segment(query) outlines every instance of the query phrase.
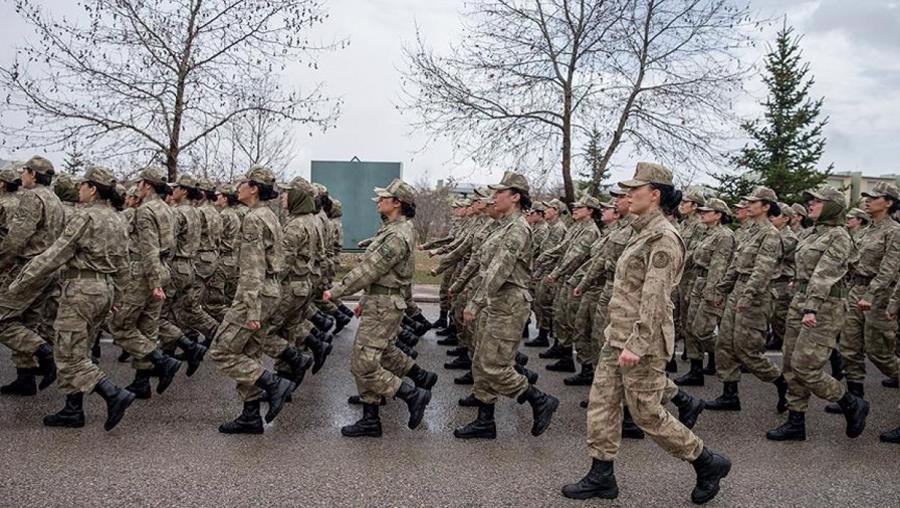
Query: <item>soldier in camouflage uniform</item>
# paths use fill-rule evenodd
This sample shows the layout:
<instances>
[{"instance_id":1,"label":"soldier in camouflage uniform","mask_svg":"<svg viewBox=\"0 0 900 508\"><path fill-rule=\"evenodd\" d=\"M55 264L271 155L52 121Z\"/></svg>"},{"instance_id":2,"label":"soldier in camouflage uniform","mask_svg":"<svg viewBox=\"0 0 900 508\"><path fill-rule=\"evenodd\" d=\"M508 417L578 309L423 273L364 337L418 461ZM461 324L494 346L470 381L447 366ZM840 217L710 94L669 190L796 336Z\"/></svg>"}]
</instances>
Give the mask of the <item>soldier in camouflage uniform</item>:
<instances>
[{"instance_id":1,"label":"soldier in camouflage uniform","mask_svg":"<svg viewBox=\"0 0 900 508\"><path fill-rule=\"evenodd\" d=\"M795 234L797 234L799 240L801 237L800 232L810 228L811 219L809 219L807 211L803 204L796 203L791 206L795 214L791 221L791 227Z\"/></svg>"},{"instance_id":2,"label":"soldier in camouflage uniform","mask_svg":"<svg viewBox=\"0 0 900 508\"><path fill-rule=\"evenodd\" d=\"M210 283L219 263L219 253L224 227L223 221L214 204L216 200L215 185L208 179L199 179L197 185L199 192L199 199L194 202L200 218L200 240L198 254L194 264L195 276L190 290L192 299L196 299L199 303L205 314L211 318L206 324L206 328L199 330L206 338L204 346L208 346L211 342L213 333L218 321L207 312Z\"/></svg>"},{"instance_id":3,"label":"soldier in camouflage uniform","mask_svg":"<svg viewBox=\"0 0 900 508\"><path fill-rule=\"evenodd\" d=\"M536 245L536 251L532 277L536 282L535 299L533 306L539 333L535 339L525 342L525 347L550 347L549 336L552 330L553 318L553 299L555 295L555 287L544 282L544 278L552 267L548 264L546 271L538 260L545 253L550 251L562 242L567 235L567 228L560 216L561 211L565 209L565 205L558 198L545 203L544 218L548 228L547 233L540 245Z\"/></svg>"},{"instance_id":4,"label":"soldier in camouflage uniform","mask_svg":"<svg viewBox=\"0 0 900 508\"><path fill-rule=\"evenodd\" d=\"M122 281L116 301L117 311L112 314L109 324L114 343L132 358L132 366L135 370L135 380L126 388L140 399L149 399L151 395L150 377L158 377L157 394L163 393L171 383L182 363L170 357L158 348L157 341L161 311L165 297L164 287L168 285L170 273L166 262L175 249L173 226L174 218L170 208L162 199L169 191L163 169L150 167L140 171L136 187L142 203L134 212L127 245L129 256L128 276Z\"/></svg>"},{"instance_id":5,"label":"soldier in camouflage uniform","mask_svg":"<svg viewBox=\"0 0 900 508\"><path fill-rule=\"evenodd\" d=\"M900 205L900 192L893 184L879 183L871 191L863 193L866 211L872 219L871 225L855 238L858 251L858 256L851 265L848 304L849 308L841 335L841 352L845 360L848 390L860 397L864 397L865 363L867 357L886 378L884 385L897 387L898 363L895 351L897 324L896 319L889 319L886 314L896 314L897 303L896 299L898 274L900 270L900 225L890 216ZM837 406L830 406L831 412L838 410Z\"/></svg>"},{"instance_id":6,"label":"soldier in camouflage uniform","mask_svg":"<svg viewBox=\"0 0 900 508\"><path fill-rule=\"evenodd\" d=\"M52 384L56 377L56 368L53 358L52 335L38 335L37 330L44 331L46 306L57 286L57 273L50 273L42 279L34 279L28 286L20 288L14 298L4 293L0 294L0 342L12 350L12 356L17 372L17 379L10 384L0 388L0 394L30 396ZM22 165L20 176L23 189L19 193L19 204L7 225L8 231L0 246L0 272L5 272L8 281L14 280L27 262L48 248L60 235L64 226L64 215L62 205L50 187L55 172L52 163L43 157L35 156ZM41 383L36 386L35 375L43 376Z\"/></svg>"},{"instance_id":7,"label":"soldier in camouflage uniform","mask_svg":"<svg viewBox=\"0 0 900 508\"><path fill-rule=\"evenodd\" d=\"M736 252L725 276L716 288L719 295L727 295L724 301L713 302L718 306L725 306L716 345L717 374L724 386L722 396L706 403L706 408L712 410L741 410L737 386L741 376L741 364L763 382L772 383L776 386L778 398L777 409L782 414L786 409L787 383L779 368L765 355L766 329L771 315L773 294L769 284L779 276L779 263L784 251L782 238L768 217L779 215L776 193L770 189L762 186L753 189L753 194L744 198L748 203L746 210L749 225L743 238L738 241Z\"/></svg>"},{"instance_id":8,"label":"soldier in camouflage uniform","mask_svg":"<svg viewBox=\"0 0 900 508\"><path fill-rule=\"evenodd\" d=\"M333 202L326 187L316 182L315 187L318 192L317 203L319 211L316 217L320 223L323 234L322 271L320 290L314 293L315 305L321 312L316 318L316 323L323 322L327 324L319 327L326 333L334 322L334 334L338 333L351 321L351 317L340 310L341 300L325 301L321 299L322 290L331 286L335 276L342 245L335 244L335 225L329 217L332 212Z\"/></svg>"},{"instance_id":9,"label":"soldier in camouflage uniform","mask_svg":"<svg viewBox=\"0 0 900 508\"><path fill-rule=\"evenodd\" d=\"M451 243L462 234L462 228L465 223L464 219L466 209L470 206L471 202L466 199L459 199L453 202L449 231L446 236L420 245L419 250L427 251L447 245ZM436 328L447 328L449 325L448 319L451 306L451 298L448 291L453 282L452 278L453 274L451 271L445 271L442 277L439 294L440 298L440 312L439 319L432 325Z\"/></svg>"},{"instance_id":10,"label":"soldier in camouflage uniform","mask_svg":"<svg viewBox=\"0 0 900 508\"><path fill-rule=\"evenodd\" d=\"M385 221L360 262L335 285L322 295L325 302L365 290L365 294L360 304L360 321L351 356L351 370L356 381L363 408L363 419L341 429L343 435L349 437L381 437L382 431L378 409L382 397L398 397L406 402L409 413L408 427L413 430L420 424L426 407L431 399L430 387L436 382L436 376L421 369L393 344L400 327L407 304L404 296L408 291L415 269L415 230L411 220L415 215L415 190L408 184L396 178L387 188L376 188L375 206ZM402 372L416 384L405 381L395 372Z\"/></svg>"},{"instance_id":11,"label":"soldier in camouflage uniform","mask_svg":"<svg viewBox=\"0 0 900 508\"><path fill-rule=\"evenodd\" d=\"M96 393L103 397L107 405L107 417L104 427L107 432L117 425L134 399L134 394L113 384L102 370L91 361L91 347L98 328L113 306L117 286L121 288L127 276L126 247L122 240L125 235L123 226L110 202L123 200L116 192L116 182L110 170L94 166L87 169L78 190L80 201L85 206L73 215L61 236L47 249L29 261L9 288L10 295L16 295L20 288L24 290L62 269L63 291L54 326L57 332L54 348L54 354L58 367L58 382L60 390L67 396L65 406L60 412L44 417L44 426L79 428L84 426L83 394Z\"/></svg>"},{"instance_id":12,"label":"soldier in camouflage uniform","mask_svg":"<svg viewBox=\"0 0 900 508\"><path fill-rule=\"evenodd\" d=\"M1 242L8 232L9 223L14 215L19 201L18 191L21 184L18 169L25 163L19 163L13 162L0 171L0 240Z\"/></svg>"},{"instance_id":13,"label":"soldier in camouflage uniform","mask_svg":"<svg viewBox=\"0 0 900 508\"><path fill-rule=\"evenodd\" d=\"M497 398L503 396L515 399L519 404L530 403L533 414L532 436L539 436L546 430L559 404L559 399L542 392L529 383L527 378L515 370L515 356L522 338L520 333L530 313L531 296L529 290L532 259L532 241L531 230L523 215L523 209L530 208L529 185L524 176L507 171L500 184L489 186L494 192L493 207L498 216L497 224L473 258L478 264L481 277L477 286L470 289L473 293L465 308L463 319L467 322L480 321L474 342L476 347L473 357L474 397L479 402L477 418L469 424L455 430L454 436L461 439L479 438L496 439L494 409Z\"/></svg>"},{"instance_id":14,"label":"soldier in camouflage uniform","mask_svg":"<svg viewBox=\"0 0 900 508\"><path fill-rule=\"evenodd\" d=\"M236 288L238 269L237 262L238 258L237 247L240 241L240 229L243 218L248 208L237 200L236 187L230 184L220 186L217 190L216 206L219 210L222 223L222 231L219 246L219 256L215 271L208 284L206 304L208 312L216 321L221 322L234 297Z\"/></svg>"},{"instance_id":15,"label":"soldier in camouflage uniform","mask_svg":"<svg viewBox=\"0 0 900 508\"><path fill-rule=\"evenodd\" d=\"M576 223L570 229L568 241L560 244L548 253L543 254L539 262L546 262L545 256L556 257L556 252L563 252L558 262L545 278L545 283L559 289L554 301L554 313L553 317L554 329L562 351L559 359L555 363L545 366L548 371L572 372L576 370L573 358L573 348L575 332L574 323L580 300L573 293L581 278L572 276L581 265L590 258L591 248L600 235L595 216L600 215L600 203L596 198L586 195L571 205L572 216ZM593 364L582 364L582 373L592 375Z\"/></svg>"},{"instance_id":16,"label":"soldier in camouflage uniform","mask_svg":"<svg viewBox=\"0 0 900 508\"><path fill-rule=\"evenodd\" d=\"M838 404L847 421L846 436L853 438L857 437L864 431L869 405L862 398L848 391L835 379L824 372L831 352L836 346L836 339L841 330L847 309L847 290L844 279L848 269L848 261L854 257L854 245L847 231L841 226L846 208L846 200L842 192L828 186L804 193L809 199L809 215L815 222L815 233L805 236L795 251L796 275L794 281L795 294L791 302L784 341L784 373L789 383L788 400L789 417L786 423L767 433L768 440L806 440L805 416L811 394ZM880 212L879 217L889 223L890 219ZM896 276L896 265L890 275ZM884 319L882 310L880 318Z\"/></svg>"},{"instance_id":17,"label":"soldier in camouflage uniform","mask_svg":"<svg viewBox=\"0 0 900 508\"><path fill-rule=\"evenodd\" d=\"M628 189L632 212L638 215L632 225L634 235L617 262L613 294L609 304L610 322L605 331L606 341L601 351L590 398L587 416L589 450L593 460L590 472L577 483L563 487L562 492L567 497L581 499L596 497L614 499L619 495L612 464L620 446L623 401L631 408L635 422L659 445L670 454L693 465L698 479L691 496L693 503L706 503L719 492L719 481L729 473L731 464L728 459L709 450L700 439L662 407L661 402L670 386L663 369L674 351L674 332L672 295L683 270L685 247L674 226L666 218L661 209L675 210L681 195L673 189L671 171L656 164L638 163L635 179L619 184ZM688 395L680 391L673 400L678 405L698 404Z\"/></svg>"},{"instance_id":18,"label":"soldier in camouflage uniform","mask_svg":"<svg viewBox=\"0 0 900 508\"><path fill-rule=\"evenodd\" d=\"M74 214L79 201L79 194L78 187L73 179L67 174L55 176L52 187L54 192L60 200L63 207L64 217L64 224L67 224Z\"/></svg>"},{"instance_id":19,"label":"soldier in camouflage uniform","mask_svg":"<svg viewBox=\"0 0 900 508\"><path fill-rule=\"evenodd\" d=\"M765 346L767 350L781 351L782 347L788 310L793 294L791 283L794 277L794 254L798 241L797 236L790 227L790 222L794 214L793 209L785 203L778 203L780 214L771 218L771 221L781 235L783 248L780 264L780 276L771 283L771 288L774 293L773 300L773 310L770 322L770 335Z\"/></svg>"},{"instance_id":20,"label":"soldier in camouflage uniform","mask_svg":"<svg viewBox=\"0 0 900 508\"><path fill-rule=\"evenodd\" d=\"M209 353L219 370L237 383L237 392L243 402L243 412L235 420L222 424L218 431L228 434L260 434L264 432L263 421L260 415L260 403L264 393L270 406L264 420L271 422L279 413L297 385L265 369L260 361L263 348L266 344L268 324L277 307L281 292L279 277L284 267L284 257L282 249L282 229L277 217L265 202L276 197L274 174L267 167L253 166L238 184L238 199L249 209L242 223L238 250L238 284L234 300L217 330Z\"/></svg>"},{"instance_id":21,"label":"soldier in camouflage uniform","mask_svg":"<svg viewBox=\"0 0 900 508\"><path fill-rule=\"evenodd\" d=\"M694 284L694 272L690 269L691 265L690 259L693 249L702 239L705 234L705 227L699 219L698 207L706 206L706 199L702 191L698 189L691 189L686 192L679 207L681 218L678 228L686 247L686 270L676 291L675 310L675 327L677 339L686 341L688 333L688 319L687 315L690 304L691 291Z\"/></svg>"},{"instance_id":22,"label":"soldier in camouflage uniform","mask_svg":"<svg viewBox=\"0 0 900 508\"><path fill-rule=\"evenodd\" d=\"M857 208L852 208L846 215L846 226L854 242L858 244L868 229L871 218L864 211Z\"/></svg>"},{"instance_id":23,"label":"soldier in camouflage uniform","mask_svg":"<svg viewBox=\"0 0 900 508\"><path fill-rule=\"evenodd\" d=\"M527 221L532 230L533 244L532 257L533 261L532 266L532 272L534 262L540 254L539 247L542 244L549 232L549 228L543 217L547 206L542 202L539 201L532 204L532 208L528 212L526 216ZM529 317L523 330L523 338L528 339L530 335L531 314ZM533 298L536 298L537 285L536 281L532 280L529 290ZM534 301L532 301L532 310L535 306Z\"/></svg>"},{"instance_id":24,"label":"soldier in camouflage uniform","mask_svg":"<svg viewBox=\"0 0 900 508\"><path fill-rule=\"evenodd\" d=\"M704 386L705 380L704 375L715 374L715 334L722 315L722 309L710 303L724 299L724 296L716 293L716 287L725 275L736 248L733 231L726 225L730 223L731 211L721 199L712 198L707 200L706 206L698 207L700 218L706 229L706 233L699 243L694 246L688 262L689 270L693 272L694 281L689 302L687 321L688 326L685 345L691 367L686 374L674 380L675 384L681 386ZM710 369L703 370L704 353L710 354Z\"/></svg>"}]
</instances>

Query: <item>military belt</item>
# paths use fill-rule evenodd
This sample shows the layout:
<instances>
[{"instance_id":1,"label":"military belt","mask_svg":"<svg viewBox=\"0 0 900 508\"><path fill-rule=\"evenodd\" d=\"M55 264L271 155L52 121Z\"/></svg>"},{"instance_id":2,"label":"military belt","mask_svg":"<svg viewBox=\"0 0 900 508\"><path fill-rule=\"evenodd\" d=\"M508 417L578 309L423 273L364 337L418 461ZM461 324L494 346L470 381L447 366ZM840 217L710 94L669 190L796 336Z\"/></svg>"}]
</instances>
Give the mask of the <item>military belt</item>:
<instances>
[{"instance_id":1,"label":"military belt","mask_svg":"<svg viewBox=\"0 0 900 508\"><path fill-rule=\"evenodd\" d=\"M831 286L828 296L836 298L844 298L848 295L846 289L842 283L839 282ZM800 293L806 293L808 286L809 282L804 280L805 281L796 281L794 286L796 291Z\"/></svg>"},{"instance_id":2,"label":"military belt","mask_svg":"<svg viewBox=\"0 0 900 508\"><path fill-rule=\"evenodd\" d=\"M392 288L373 284L368 288L367 294L372 295L403 295L403 288Z\"/></svg>"},{"instance_id":3,"label":"military belt","mask_svg":"<svg viewBox=\"0 0 900 508\"><path fill-rule=\"evenodd\" d=\"M106 280L111 274L97 272L92 270L69 268L62 271L62 278L66 280L87 279Z\"/></svg>"},{"instance_id":4,"label":"military belt","mask_svg":"<svg viewBox=\"0 0 900 508\"><path fill-rule=\"evenodd\" d=\"M308 273L300 275L295 273L291 273L286 276L285 281L289 282L304 281L308 281L311 275Z\"/></svg>"},{"instance_id":5,"label":"military belt","mask_svg":"<svg viewBox=\"0 0 900 508\"><path fill-rule=\"evenodd\" d=\"M870 276L865 276L856 274L852 276L850 281L852 286L860 286L864 285L867 286L875 277L874 275Z\"/></svg>"}]
</instances>

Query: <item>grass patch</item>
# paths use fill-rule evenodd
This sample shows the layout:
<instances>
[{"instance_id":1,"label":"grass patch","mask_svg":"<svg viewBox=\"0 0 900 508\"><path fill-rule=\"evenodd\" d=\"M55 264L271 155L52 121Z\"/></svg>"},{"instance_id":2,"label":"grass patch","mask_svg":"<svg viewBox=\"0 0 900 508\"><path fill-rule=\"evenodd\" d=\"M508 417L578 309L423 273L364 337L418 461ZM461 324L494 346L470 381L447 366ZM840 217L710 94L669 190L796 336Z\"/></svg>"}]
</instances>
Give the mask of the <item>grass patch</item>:
<instances>
[{"instance_id":1,"label":"grass patch","mask_svg":"<svg viewBox=\"0 0 900 508\"><path fill-rule=\"evenodd\" d=\"M438 257L431 258L425 253L420 251L416 251L415 258L416 269L413 279L413 284L440 284L442 275L432 276L429 272L438 265ZM337 278L340 278L356 265L361 254L349 253L342 253L339 258L340 265L336 271Z\"/></svg>"}]
</instances>

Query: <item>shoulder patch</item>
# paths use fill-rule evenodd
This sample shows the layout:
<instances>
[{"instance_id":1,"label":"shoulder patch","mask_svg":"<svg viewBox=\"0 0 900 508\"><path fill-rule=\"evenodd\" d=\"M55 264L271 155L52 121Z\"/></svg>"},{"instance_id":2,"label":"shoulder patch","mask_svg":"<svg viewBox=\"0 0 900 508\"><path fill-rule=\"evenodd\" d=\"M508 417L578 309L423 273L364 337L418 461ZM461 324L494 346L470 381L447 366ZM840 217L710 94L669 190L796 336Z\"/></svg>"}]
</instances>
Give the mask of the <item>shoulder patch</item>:
<instances>
[{"instance_id":1,"label":"shoulder patch","mask_svg":"<svg viewBox=\"0 0 900 508\"><path fill-rule=\"evenodd\" d=\"M654 268L661 269L666 267L670 264L671 260L671 256L667 252L663 251L658 251L653 254L651 262Z\"/></svg>"}]
</instances>

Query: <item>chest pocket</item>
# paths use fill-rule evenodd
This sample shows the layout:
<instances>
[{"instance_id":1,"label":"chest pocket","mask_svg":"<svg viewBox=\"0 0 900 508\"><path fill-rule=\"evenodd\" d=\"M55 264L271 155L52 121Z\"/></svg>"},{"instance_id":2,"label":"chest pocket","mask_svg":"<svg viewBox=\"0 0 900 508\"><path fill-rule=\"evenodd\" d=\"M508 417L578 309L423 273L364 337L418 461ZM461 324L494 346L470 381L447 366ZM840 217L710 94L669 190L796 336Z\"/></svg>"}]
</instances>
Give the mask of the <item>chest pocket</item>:
<instances>
[{"instance_id":1,"label":"chest pocket","mask_svg":"<svg viewBox=\"0 0 900 508\"><path fill-rule=\"evenodd\" d=\"M881 235L867 235L860 244L859 257L859 264L869 270L876 271L881 262L885 251L885 238Z\"/></svg>"}]
</instances>

